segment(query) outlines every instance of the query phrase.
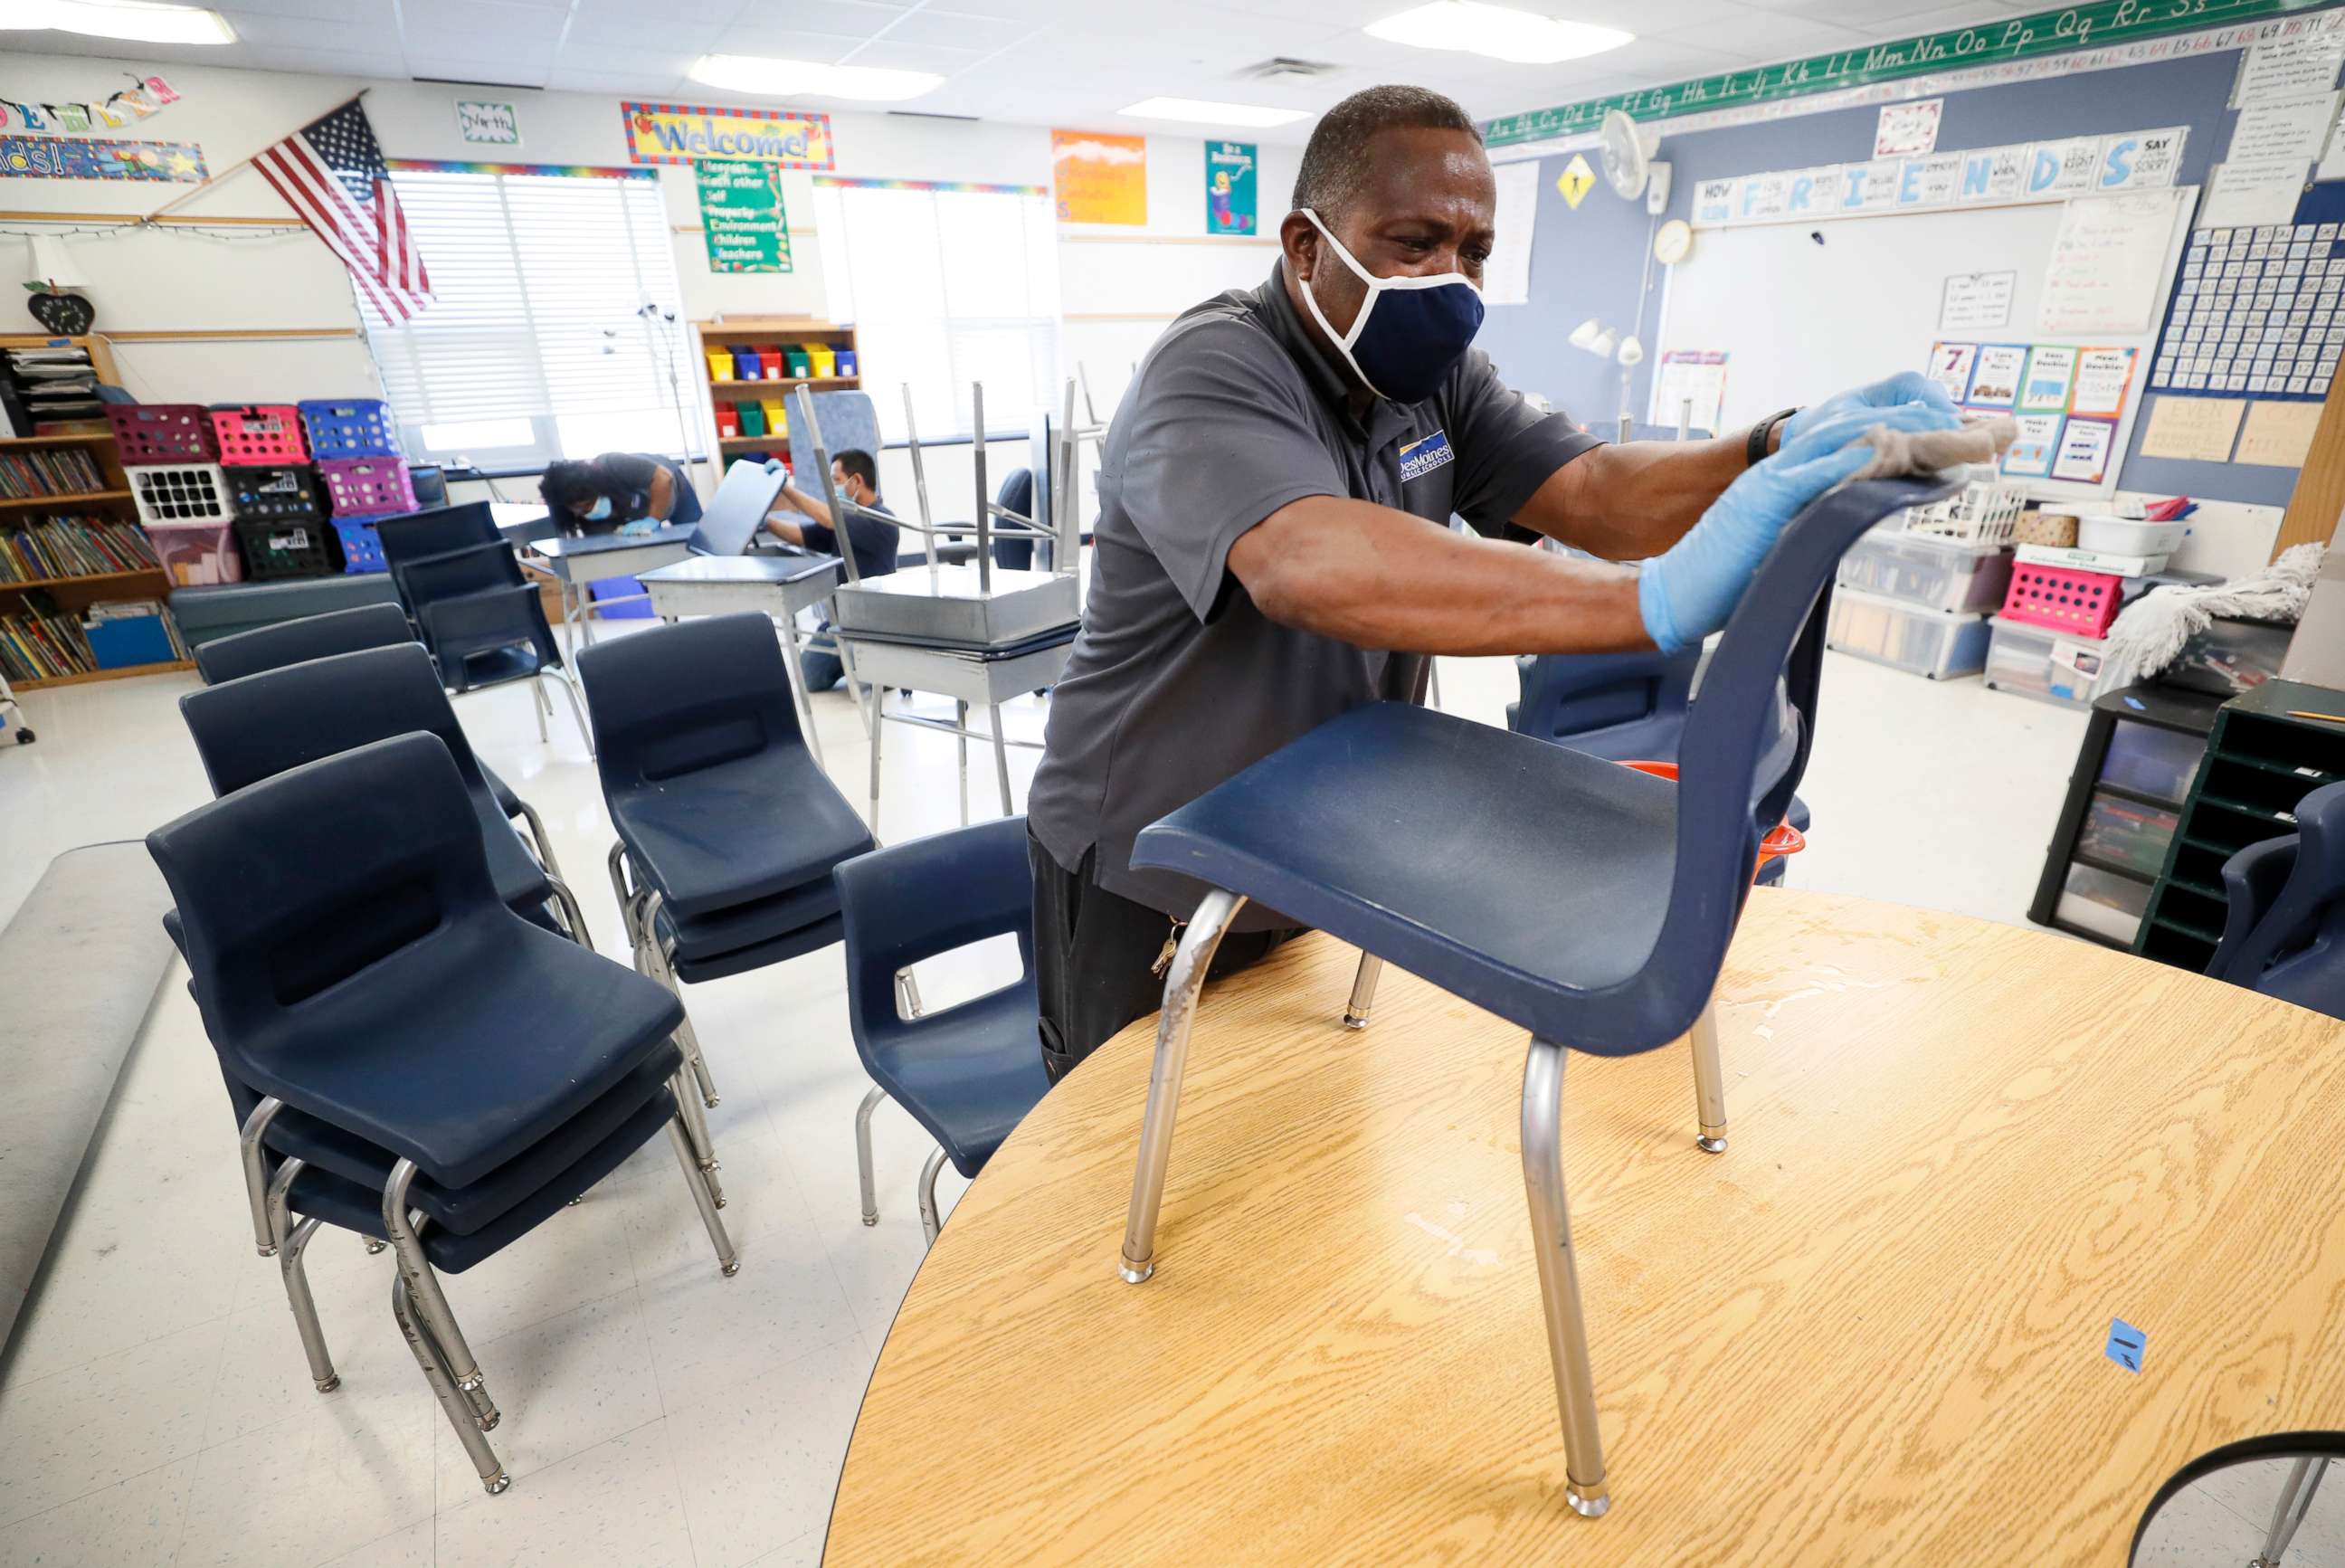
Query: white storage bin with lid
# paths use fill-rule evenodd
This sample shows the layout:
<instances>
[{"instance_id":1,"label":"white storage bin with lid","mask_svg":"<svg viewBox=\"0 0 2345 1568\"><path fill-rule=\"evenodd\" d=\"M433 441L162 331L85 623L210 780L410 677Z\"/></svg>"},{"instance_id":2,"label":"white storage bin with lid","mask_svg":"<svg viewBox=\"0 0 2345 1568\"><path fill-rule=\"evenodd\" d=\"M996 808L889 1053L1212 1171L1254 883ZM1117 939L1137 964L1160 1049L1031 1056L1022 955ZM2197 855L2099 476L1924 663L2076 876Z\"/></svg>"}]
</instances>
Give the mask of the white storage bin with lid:
<instances>
[{"instance_id":1,"label":"white storage bin with lid","mask_svg":"<svg viewBox=\"0 0 2345 1568\"><path fill-rule=\"evenodd\" d=\"M2007 545L1969 542L1891 527L1873 529L1853 545L1839 564L1835 579L1842 587L1904 601L1922 608L1951 613L1990 611L2001 606L2007 590L2013 561L2013 549Z\"/></svg>"},{"instance_id":2,"label":"white storage bin with lid","mask_svg":"<svg viewBox=\"0 0 2345 1568\"><path fill-rule=\"evenodd\" d=\"M1984 667L1990 636L1989 617L1984 614L1957 615L1917 607L1901 600L1844 589L1834 590L1827 626L1827 647L1932 678L1948 678L1978 674Z\"/></svg>"},{"instance_id":3,"label":"white storage bin with lid","mask_svg":"<svg viewBox=\"0 0 2345 1568\"><path fill-rule=\"evenodd\" d=\"M2188 530L2185 522L2154 522L2106 514L2079 514L2077 549L2128 556L2167 556L2180 545Z\"/></svg>"},{"instance_id":4,"label":"white storage bin with lid","mask_svg":"<svg viewBox=\"0 0 2345 1568\"><path fill-rule=\"evenodd\" d=\"M2045 627L1997 618L1991 620L1992 635L1984 669L1985 683L1992 688L2072 708L2087 708L2096 693L2106 639L2083 638Z\"/></svg>"}]
</instances>

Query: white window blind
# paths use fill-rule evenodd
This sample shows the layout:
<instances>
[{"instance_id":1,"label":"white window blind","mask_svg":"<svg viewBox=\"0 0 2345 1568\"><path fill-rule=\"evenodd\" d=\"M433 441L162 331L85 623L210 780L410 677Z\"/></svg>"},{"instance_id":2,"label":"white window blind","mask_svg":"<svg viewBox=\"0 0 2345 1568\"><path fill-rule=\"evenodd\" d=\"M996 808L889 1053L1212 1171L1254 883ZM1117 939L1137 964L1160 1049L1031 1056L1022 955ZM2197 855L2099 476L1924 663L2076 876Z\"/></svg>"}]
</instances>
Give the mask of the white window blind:
<instances>
[{"instance_id":1,"label":"white window blind","mask_svg":"<svg viewBox=\"0 0 2345 1568\"><path fill-rule=\"evenodd\" d=\"M987 425L996 433L1025 430L1037 409L1049 405L1058 372L1058 291L1055 227L1048 193L1036 188L903 189L817 177L817 224L831 320L855 323L863 389L873 397L883 433L891 441L905 436L902 386L909 385L922 437L971 433L971 382L984 383Z\"/></svg>"},{"instance_id":2,"label":"white window blind","mask_svg":"<svg viewBox=\"0 0 2345 1568\"><path fill-rule=\"evenodd\" d=\"M436 301L411 321L392 323L363 306L369 341L411 453L525 461L618 449L675 451L680 439L670 380L670 359L687 351L675 329L638 314L646 303L676 313L680 296L657 179L561 174L394 168L392 178L431 279Z\"/></svg>"}]
</instances>

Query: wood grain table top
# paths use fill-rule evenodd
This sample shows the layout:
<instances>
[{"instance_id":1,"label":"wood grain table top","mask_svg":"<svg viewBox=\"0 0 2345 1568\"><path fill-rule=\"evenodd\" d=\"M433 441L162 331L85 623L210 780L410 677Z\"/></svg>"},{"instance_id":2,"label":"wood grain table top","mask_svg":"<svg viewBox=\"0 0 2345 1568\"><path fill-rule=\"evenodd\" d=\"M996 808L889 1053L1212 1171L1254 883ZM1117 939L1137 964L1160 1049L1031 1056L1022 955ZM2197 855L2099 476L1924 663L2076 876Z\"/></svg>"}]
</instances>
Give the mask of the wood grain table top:
<instances>
[{"instance_id":1,"label":"wood grain table top","mask_svg":"<svg viewBox=\"0 0 2345 1568\"><path fill-rule=\"evenodd\" d=\"M830 1565L1010 1563L2118 1564L2154 1489L2195 1454L2241 1436L2345 1424L2345 1168L2335 1156L2345 1093L2345 1025L2200 977L2033 931L1835 895L1755 892L1718 990L1731 1146L1716 1157L1697 1151L1689 1048L1569 1064L1562 1141L1614 1507L1595 1522L1570 1514L1519 1164L1520 1031L1390 968L1365 1033L1339 1027L1355 952L1319 935L1207 990L1193 1038L1152 1282L1133 1288L1115 1276L1152 1044L1152 1019L1123 1032L1041 1102L969 1190L919 1272L884 1346L846 1459L826 1551ZM2114 1318L2147 1337L2138 1373L2104 1354Z\"/></svg>"}]
</instances>

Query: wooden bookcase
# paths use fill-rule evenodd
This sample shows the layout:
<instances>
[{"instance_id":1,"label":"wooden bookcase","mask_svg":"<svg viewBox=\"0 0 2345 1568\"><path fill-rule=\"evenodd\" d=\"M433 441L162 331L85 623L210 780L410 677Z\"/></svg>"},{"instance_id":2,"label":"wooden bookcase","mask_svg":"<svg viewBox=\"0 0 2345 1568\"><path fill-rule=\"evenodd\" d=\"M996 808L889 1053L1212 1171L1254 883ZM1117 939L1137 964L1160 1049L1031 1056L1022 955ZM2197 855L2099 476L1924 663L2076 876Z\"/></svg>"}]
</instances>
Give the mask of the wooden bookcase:
<instances>
[{"instance_id":1,"label":"wooden bookcase","mask_svg":"<svg viewBox=\"0 0 2345 1568\"><path fill-rule=\"evenodd\" d=\"M708 352L777 343L788 348L807 342L857 352L858 372L861 361L854 329L806 317L727 317L694 323L695 364L709 398L713 413L726 405L787 399L801 385L817 391L859 390L862 377L856 375L797 378L784 376L750 381L716 375L709 363ZM719 474L732 457L753 451L787 451L787 440L769 434L723 436L720 426L713 423L710 436Z\"/></svg>"},{"instance_id":2,"label":"wooden bookcase","mask_svg":"<svg viewBox=\"0 0 2345 1568\"><path fill-rule=\"evenodd\" d=\"M20 517L66 510L137 524L138 514L109 428L100 421L79 423L60 433L0 440L0 452L77 445L88 451L104 478L103 489L86 494L0 500L0 527L13 526ZM166 599L171 585L167 572L158 566L139 571L0 583L0 609L14 609L16 596L34 590L46 591L61 609L78 610L100 599ZM100 381L118 385L108 346L98 337L57 338L43 334L0 334L0 350L69 345L86 349ZM177 660L12 683L19 692L193 668L191 662Z\"/></svg>"}]
</instances>

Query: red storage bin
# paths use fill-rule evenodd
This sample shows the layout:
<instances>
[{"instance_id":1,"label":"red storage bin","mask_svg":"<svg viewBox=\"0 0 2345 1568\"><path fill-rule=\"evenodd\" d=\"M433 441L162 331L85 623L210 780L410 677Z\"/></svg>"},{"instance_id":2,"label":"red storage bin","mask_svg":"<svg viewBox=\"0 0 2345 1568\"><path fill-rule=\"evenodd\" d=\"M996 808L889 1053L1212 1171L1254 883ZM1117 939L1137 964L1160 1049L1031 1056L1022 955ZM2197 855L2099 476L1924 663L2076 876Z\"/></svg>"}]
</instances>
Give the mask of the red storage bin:
<instances>
[{"instance_id":1,"label":"red storage bin","mask_svg":"<svg viewBox=\"0 0 2345 1568\"><path fill-rule=\"evenodd\" d=\"M333 514L338 517L391 515L418 510L406 463L396 458L359 458L320 462L316 466L327 490Z\"/></svg>"},{"instance_id":2,"label":"red storage bin","mask_svg":"<svg viewBox=\"0 0 2345 1568\"><path fill-rule=\"evenodd\" d=\"M787 366L779 343L762 343L756 346L762 371L762 380L781 380L787 375Z\"/></svg>"},{"instance_id":3,"label":"red storage bin","mask_svg":"<svg viewBox=\"0 0 2345 1568\"><path fill-rule=\"evenodd\" d=\"M285 465L307 463L309 456L299 411L295 405L248 405L217 407L209 411L223 465Z\"/></svg>"},{"instance_id":4,"label":"red storage bin","mask_svg":"<svg viewBox=\"0 0 2345 1568\"><path fill-rule=\"evenodd\" d=\"M208 410L195 404L107 404L104 408L115 439L120 461L127 466L215 461L219 450Z\"/></svg>"},{"instance_id":5,"label":"red storage bin","mask_svg":"<svg viewBox=\"0 0 2345 1568\"><path fill-rule=\"evenodd\" d=\"M2104 637L2121 607L2123 579L2114 575L2020 562L2014 565L2011 581L2000 615L2005 618L2089 638Z\"/></svg>"}]
</instances>

